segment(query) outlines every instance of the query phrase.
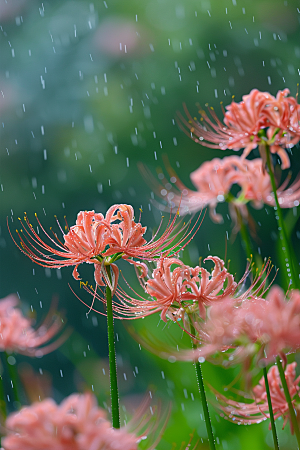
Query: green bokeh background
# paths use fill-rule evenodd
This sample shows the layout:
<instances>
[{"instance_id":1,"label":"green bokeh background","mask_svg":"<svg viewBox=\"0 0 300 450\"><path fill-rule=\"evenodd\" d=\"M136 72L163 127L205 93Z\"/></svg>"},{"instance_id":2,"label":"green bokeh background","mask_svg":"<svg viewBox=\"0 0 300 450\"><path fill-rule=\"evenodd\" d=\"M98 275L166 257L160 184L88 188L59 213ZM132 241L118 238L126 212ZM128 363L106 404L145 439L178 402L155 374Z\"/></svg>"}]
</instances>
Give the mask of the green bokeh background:
<instances>
[{"instance_id":1,"label":"green bokeh background","mask_svg":"<svg viewBox=\"0 0 300 450\"><path fill-rule=\"evenodd\" d=\"M138 162L146 164L155 175L157 168L164 167L163 154L167 156L183 182L190 187L189 174L205 160L224 156L224 152L207 149L196 144L180 131L174 119L184 101L193 115L197 113L196 102L213 106L221 118L220 102L230 104L233 94L237 102L254 87L274 94L287 86L295 96L300 72L300 3L296 0L251 0L138 0L74 1L0 0L0 140L0 212L1 216L0 249L1 253L0 297L18 291L25 311L32 306L39 320L45 315L54 296L58 296L60 308L74 332L61 349L37 361L17 356L18 363L31 363L36 369L41 368L52 377L52 394L57 401L77 390L94 389L101 405L107 405L109 392L105 317L91 313L73 295L67 283L87 302L91 301L71 276L71 269L52 271L36 266L16 248L7 231L6 217L13 230L19 226L17 219L25 210L34 224L35 211L47 230L55 224L54 213L62 223L65 217L72 226L79 211L93 209L103 213L112 203L129 203L142 212L142 223L148 227L148 238L158 225L161 214L151 202L151 191L138 169ZM172 401L172 412L167 429L158 447L165 450L188 439L192 431L200 449L207 449L205 428L192 365L162 360L141 349L120 321L116 325L121 401L123 406L139 400L150 388L165 406ZM241 277L246 267L246 258L238 236L234 236L226 204L217 208L225 216L223 225L213 224L207 214L197 235L183 254L184 262L194 264L211 254L230 260L231 271ZM219 449L272 449L272 440L267 423L244 427L227 422L210 406ZM271 208L250 211L257 223L257 248L263 257L271 256L275 264L279 264L276 254L277 231ZM173 326L165 326L157 315L132 324L139 334L144 328L161 340L176 339L188 346L187 338ZM240 368L227 370L204 363L204 379L220 391L239 374ZM287 216L295 251L299 253L298 212L293 208ZM296 448L288 430L279 433L282 450ZM298 147L290 153L294 177L299 171ZM128 282L137 288L134 271L125 265L122 269ZM83 279L93 279L91 266L79 269Z\"/></svg>"}]
</instances>

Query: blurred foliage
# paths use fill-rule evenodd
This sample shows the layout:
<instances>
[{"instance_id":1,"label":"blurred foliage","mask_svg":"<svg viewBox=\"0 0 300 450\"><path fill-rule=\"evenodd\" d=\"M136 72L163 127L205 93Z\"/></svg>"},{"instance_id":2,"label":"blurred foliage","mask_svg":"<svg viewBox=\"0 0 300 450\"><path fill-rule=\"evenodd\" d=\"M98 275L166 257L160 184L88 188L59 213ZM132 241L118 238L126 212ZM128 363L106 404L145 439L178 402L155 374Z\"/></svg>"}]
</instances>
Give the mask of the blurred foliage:
<instances>
[{"instance_id":1,"label":"blurred foliage","mask_svg":"<svg viewBox=\"0 0 300 450\"><path fill-rule=\"evenodd\" d=\"M79 295L83 295L68 269L57 271L37 267L16 248L7 232L6 217L13 221L12 228L18 227L17 219L25 210L32 221L36 211L46 229L54 224L54 213L62 223L65 214L69 225L73 224L79 209L104 211L113 203L129 203L143 210L142 222L150 232L160 222L160 214L150 201L150 191L137 166L140 160L154 172L163 165L162 155L166 154L184 183L189 184L189 174L205 160L224 156L223 151L214 151L197 145L179 130L174 119L184 101L193 115L197 113L196 102L213 106L221 117L219 102L230 103L232 95L238 101L254 87L274 94L287 86L295 96L299 77L300 56L299 31L300 12L298 0L185 0L134 0L78 1L0 0L0 117L0 203L1 297L17 291L24 305L31 306L42 316L48 309L52 296L59 294L59 309L64 311L68 324L77 330L59 351L31 364L52 374L53 396L59 400L77 389L94 388L99 400L108 404L107 346L105 317L90 313L74 296L68 286L69 282ZM187 442L193 429L201 449L209 448L202 442L206 434L192 365L163 361L143 350L132 339L120 321L116 325L121 404L155 386L157 396L165 402L172 401L172 416L159 448L168 450L173 443ZM232 225L225 204L217 208L225 216L223 225L213 224L207 214L198 234L183 254L184 262L196 264L199 258L215 254L230 261L231 271L241 277L246 265L246 258L238 236L231 235ZM267 423L248 427L239 427L220 418L211 405L213 426L216 431L218 449L263 449L273 447ZM272 210L268 206L259 211L250 210L257 225L256 246L262 257L271 257L277 263L276 250L277 232ZM238 375L238 369L221 369L205 363L203 369L205 379L220 390ZM167 331L156 316L134 323L135 328L146 327L163 340ZM287 213L295 253L299 255L298 211ZM280 433L281 449L290 449L294 442L288 431ZM293 178L298 174L300 164L296 147L291 155ZM126 279L136 287L137 282L131 269L124 268ZM81 271L83 279L92 277L88 266ZM178 339L183 338L178 328Z\"/></svg>"}]
</instances>

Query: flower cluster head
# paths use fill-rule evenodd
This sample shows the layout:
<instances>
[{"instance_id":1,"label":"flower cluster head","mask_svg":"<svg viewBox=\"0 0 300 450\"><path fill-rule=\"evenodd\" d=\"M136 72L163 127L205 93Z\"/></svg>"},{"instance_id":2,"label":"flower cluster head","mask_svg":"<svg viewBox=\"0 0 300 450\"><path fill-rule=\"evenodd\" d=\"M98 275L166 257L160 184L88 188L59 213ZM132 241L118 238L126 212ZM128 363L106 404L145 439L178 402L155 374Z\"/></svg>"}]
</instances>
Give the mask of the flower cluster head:
<instances>
[{"instance_id":1,"label":"flower cluster head","mask_svg":"<svg viewBox=\"0 0 300 450\"><path fill-rule=\"evenodd\" d=\"M82 395L74 394L66 398L59 406L50 398L23 408L19 411L8 416L5 423L6 436L2 440L2 444L5 450L123 450L137 450L137 445L142 437L139 433L149 420L145 411L138 411L144 417L139 417L139 426L135 426L135 433L129 431L130 425L117 429L113 428L107 417L106 411L98 407L96 399L93 395L87 393Z\"/></svg>"},{"instance_id":2,"label":"flower cluster head","mask_svg":"<svg viewBox=\"0 0 300 450\"><path fill-rule=\"evenodd\" d=\"M116 291L116 299L113 303L113 309L116 317L133 319L160 312L162 320L166 322L169 319L176 322L182 319L188 330L189 317L195 317L195 321L203 322L207 315L207 308L211 305L220 303L229 296L236 296L232 302L241 301L252 293L254 295L263 288L264 282L258 286L258 282L261 275L257 277L248 289L241 291L242 286L250 271L249 266L239 282L235 281L234 277L227 269L223 260L215 256L209 256L204 261L212 261L214 267L211 272L202 266L190 267L177 258L162 258L157 261L156 266L152 273L152 277L148 276L148 279L142 280L141 285L148 296L140 295L131 288L135 295L131 296L123 289L119 287ZM98 300L105 301L100 296L91 291ZM267 264L264 271L269 268Z\"/></svg>"},{"instance_id":3,"label":"flower cluster head","mask_svg":"<svg viewBox=\"0 0 300 450\"><path fill-rule=\"evenodd\" d=\"M63 335L54 342L49 343L57 334L62 328L63 324L62 320L58 317L54 315L54 311L50 310L44 322L35 330L32 326L32 321L22 315L21 309L17 308L19 302L17 296L10 295L0 301L0 351L4 352L13 352L35 357L40 357L56 349L64 340L67 335Z\"/></svg>"},{"instance_id":4,"label":"flower cluster head","mask_svg":"<svg viewBox=\"0 0 300 450\"><path fill-rule=\"evenodd\" d=\"M199 112L201 116L200 122L193 118L185 107L187 121L183 116L179 115L180 126L194 141L210 148L239 150L243 148L245 158L252 150L261 145L269 145L271 153L277 153L282 162L282 168L286 170L290 165L289 158L285 149L293 147L300 139L300 127L299 123L300 113L300 107L294 97L289 96L290 91L286 89L277 93L276 98L267 92L261 92L254 88L249 94L242 97L242 101L238 103L234 101L224 109L222 105L224 117L224 124L220 121L212 108L208 108L209 116L199 105Z\"/></svg>"},{"instance_id":5,"label":"flower cluster head","mask_svg":"<svg viewBox=\"0 0 300 450\"><path fill-rule=\"evenodd\" d=\"M147 267L143 261L152 261L165 252L171 252L176 248L187 244L192 230L185 233L175 245L174 241L182 231L176 223L176 216L170 221L168 226L158 238L157 232L149 242L143 238L147 228L134 221L134 211L131 205L119 204L111 206L105 215L91 211L80 211L77 217L76 224L70 227L66 226L66 234L58 224L63 235L64 242L60 241L57 234L49 235L37 218L39 228L45 235L48 240L49 244L40 237L40 230L36 231L25 214L25 224L21 220L22 229L18 234L22 243L18 246L22 252L39 265L52 268L59 268L67 266L74 266L73 277L79 281L78 265L85 262L94 265L94 275L97 285L101 286L108 285L114 291L117 285L119 271L115 263L120 257L140 269L140 276L145 277L147 273ZM112 268L111 272L107 270L108 265Z\"/></svg>"},{"instance_id":6,"label":"flower cluster head","mask_svg":"<svg viewBox=\"0 0 300 450\"><path fill-rule=\"evenodd\" d=\"M145 175L159 196L165 199L173 208L178 207L181 214L194 213L208 206L212 220L218 223L223 221L222 216L215 211L218 204L227 200L232 217L234 217L234 208L238 208L243 216L247 215L246 204L250 203L254 208L262 208L264 204L275 206L275 202L269 174L262 166L261 159L248 160L237 156L229 156L222 159L216 158L210 161L206 161L197 169L189 175L196 191L190 189L185 186L171 167L166 166L171 178L172 184L162 175L160 184L148 171ZM284 208L289 208L300 205L300 181L298 177L288 188L289 176L282 185L278 187L277 194L280 205ZM237 185L240 189L235 198L231 192L233 185Z\"/></svg>"},{"instance_id":7,"label":"flower cluster head","mask_svg":"<svg viewBox=\"0 0 300 450\"><path fill-rule=\"evenodd\" d=\"M224 417L236 423L245 425L259 423L270 417L268 405L266 389L264 377L262 377L258 384L252 389L250 396L245 393L240 393L248 402L235 401L226 397L215 390L213 391L218 401L217 408L221 410ZM267 375L270 392L273 411L275 420L279 417L283 417L283 429L289 420L292 434L294 432L288 405L281 382L279 372L277 366L272 366ZM299 415L300 410L300 389L299 384L300 380L300 376L296 377L296 369L297 363L295 362L286 366L285 377L294 408ZM271 429L271 422L269 426Z\"/></svg>"}]
</instances>

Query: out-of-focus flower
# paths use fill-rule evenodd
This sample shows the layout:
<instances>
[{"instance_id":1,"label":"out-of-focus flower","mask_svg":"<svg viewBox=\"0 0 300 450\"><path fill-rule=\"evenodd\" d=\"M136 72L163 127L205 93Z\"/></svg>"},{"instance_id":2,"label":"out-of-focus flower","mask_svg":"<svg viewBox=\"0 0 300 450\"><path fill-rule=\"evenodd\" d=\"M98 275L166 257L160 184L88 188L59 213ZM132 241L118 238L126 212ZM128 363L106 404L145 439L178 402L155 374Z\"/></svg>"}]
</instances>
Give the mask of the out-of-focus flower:
<instances>
[{"instance_id":1,"label":"out-of-focus flower","mask_svg":"<svg viewBox=\"0 0 300 450\"><path fill-rule=\"evenodd\" d=\"M282 289L274 285L269 291L265 299L254 296L242 299L242 303L229 297L222 301L213 303L207 311L207 316L204 323L195 321L194 326L197 332L199 346L198 350L184 352L181 356L176 355L178 359L203 358L210 358L222 352L221 359L237 363L242 361L246 366L253 357L258 363L266 364L275 360L278 355L286 362L286 354L297 351L300 346L300 293L297 289L290 291L286 297Z\"/></svg>"},{"instance_id":2,"label":"out-of-focus flower","mask_svg":"<svg viewBox=\"0 0 300 450\"><path fill-rule=\"evenodd\" d=\"M216 211L217 204L228 201L231 214L234 220L234 211L232 207L238 208L243 217L248 215L246 206L249 202L254 208L261 208L265 204L275 207L275 202L269 174L264 170L260 159L247 160L237 156L229 156L222 159L217 158L203 163L198 169L191 173L190 179L198 191L193 191L185 186L171 167L167 165L171 183L160 172L161 183L158 182L146 168L142 167L145 176L158 195L166 200L173 208L178 207L181 214L193 213L209 206L210 214L213 221L219 223L224 219ZM277 190L277 194L280 205L284 208L289 208L300 205L300 181L299 176L288 188L289 176ZM230 192L234 184L241 188L236 197Z\"/></svg>"},{"instance_id":3,"label":"out-of-focus flower","mask_svg":"<svg viewBox=\"0 0 300 450\"><path fill-rule=\"evenodd\" d=\"M145 42L145 27L142 31L137 23L130 20L115 16L104 20L99 25L94 37L94 44L97 49L111 57L124 57L134 55L144 54L148 51Z\"/></svg>"},{"instance_id":4,"label":"out-of-focus flower","mask_svg":"<svg viewBox=\"0 0 300 450\"><path fill-rule=\"evenodd\" d=\"M22 315L21 311L17 306L19 302L17 296L10 295L0 301L0 351L19 353L35 357L39 357L56 349L65 339L67 335L63 335L52 343L49 343L63 327L63 323L61 319L54 315L54 311L50 310L44 322L35 330L32 326L32 321Z\"/></svg>"},{"instance_id":5,"label":"out-of-focus flower","mask_svg":"<svg viewBox=\"0 0 300 450\"><path fill-rule=\"evenodd\" d=\"M254 88L248 95L244 95L242 102L237 103L233 101L230 105L226 106L226 113L223 107L224 123L220 121L212 108L208 109L211 117L200 107L201 122L191 116L186 107L184 106L188 121L179 113L179 125L194 141L210 148L239 150L244 148L244 157L248 155L253 149L260 145L270 145L270 151L277 154L281 158L283 170L291 165L285 148L291 148L300 140L300 127L299 123L300 113L300 107L294 97L288 97L290 90L278 91L276 98L267 92L261 92Z\"/></svg>"},{"instance_id":6,"label":"out-of-focus flower","mask_svg":"<svg viewBox=\"0 0 300 450\"><path fill-rule=\"evenodd\" d=\"M149 425L151 416L144 406L136 413L140 416L134 418L133 422L119 429L112 428L111 423L108 421L106 411L98 407L96 399L93 395L87 393L82 395L76 394L71 395L58 405L51 399L47 399L22 408L19 412L9 415L5 422L6 435L2 440L2 444L5 450L52 450L136 450L139 441L145 437L141 431L149 432L153 426ZM133 425L135 430L130 431Z\"/></svg>"},{"instance_id":7,"label":"out-of-focus flower","mask_svg":"<svg viewBox=\"0 0 300 450\"><path fill-rule=\"evenodd\" d=\"M118 274L118 267L114 264L118 259L122 258L133 264L141 270L140 276L145 277L147 273L147 266L139 260L151 261L166 253L176 253L189 242L193 235L196 224L187 232L187 224L182 227L176 223L176 216L171 220L163 233L158 238L158 231L148 243L143 237L147 228L134 221L134 212L132 206L123 204L111 206L105 215L91 211L81 211L77 217L76 224L70 228L66 226L66 234L58 224L64 238L64 243L60 241L56 234L52 237L47 233L36 216L39 227L51 244L43 241L39 234L39 230L35 231L26 214L24 223L20 220L22 227L21 232L17 231L20 239L20 246L14 241L21 251L28 256L31 260L44 267L57 268L68 266L74 266L73 277L79 281L78 265L84 262L94 265L95 270L94 274L96 283L101 286L108 284L113 292L117 286ZM108 275L107 266L111 266L112 272ZM177 236L180 236L176 243Z\"/></svg>"},{"instance_id":8,"label":"out-of-focus flower","mask_svg":"<svg viewBox=\"0 0 300 450\"><path fill-rule=\"evenodd\" d=\"M249 397L244 393L240 393L245 399L251 400L247 403L229 399L215 390L213 391L217 398L218 402L217 406L222 412L226 418L235 423L240 424L250 424L259 423L270 417L269 412L264 376L262 377L258 385L253 388ZM291 431L293 435L293 428L288 406L281 382L277 366L272 366L267 375L270 391L273 411L275 420L279 417L283 417L283 429L288 421L290 422ZM285 377L293 405L297 412L297 417L300 411L299 390L300 375L296 379L296 369L297 363L295 362L286 366ZM271 428L271 424L268 426Z\"/></svg>"},{"instance_id":9,"label":"out-of-focus flower","mask_svg":"<svg viewBox=\"0 0 300 450\"><path fill-rule=\"evenodd\" d=\"M29 0L14 0L14 2L9 2L1 1L0 6L0 19L1 23L4 22L8 21L15 20L18 15L26 8L28 7L30 2L27 1Z\"/></svg>"}]
</instances>

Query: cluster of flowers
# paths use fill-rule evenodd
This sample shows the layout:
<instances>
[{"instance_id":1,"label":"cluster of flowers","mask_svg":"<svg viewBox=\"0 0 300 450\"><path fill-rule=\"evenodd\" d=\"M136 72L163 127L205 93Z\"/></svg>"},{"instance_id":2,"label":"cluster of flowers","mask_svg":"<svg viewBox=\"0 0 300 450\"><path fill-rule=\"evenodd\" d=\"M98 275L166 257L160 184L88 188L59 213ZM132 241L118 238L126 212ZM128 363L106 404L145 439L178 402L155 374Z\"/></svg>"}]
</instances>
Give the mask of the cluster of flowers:
<instances>
[{"instance_id":1,"label":"cluster of flowers","mask_svg":"<svg viewBox=\"0 0 300 450\"><path fill-rule=\"evenodd\" d=\"M164 321L171 320L177 323L191 335L198 346L197 350L192 350L172 353L178 359L186 359L209 358L215 362L219 359L229 362L244 363L244 367L249 367L252 361L262 364L272 363L278 354L286 361L286 352L297 351L300 340L300 293L295 290L290 291L287 302L283 291L277 286L272 287L265 300L266 282L271 270L269 260L248 288L243 287L251 272L250 265L244 275L239 281L235 281L234 277L227 269L223 260L215 256L210 256L204 261L212 261L215 268L210 272L202 266L191 267L184 264L178 257L170 256L166 254L156 260L156 266L150 277L146 270L140 277L141 285L146 293L146 297L135 292L131 295L118 285L114 285L115 297L113 308L115 317L124 318L138 318L159 312ZM136 229L141 234L145 230L140 223L136 224L132 219L120 222L115 228L119 241L118 245L114 242L110 248L101 254L105 248L102 244L105 240L99 231L102 227L107 232L103 224L103 216L92 211L78 213L77 222L64 237L63 255L70 255L69 259L54 260L54 268L76 264L76 273L80 259L74 261L75 255L81 258L80 262L94 263L98 250L102 259L109 257L113 260L122 252L127 260L129 251L132 255L141 255L147 245L144 239L139 238L140 245L130 246L137 234ZM126 219L128 211L133 211L129 205L115 205L108 211L122 211ZM39 237L37 243L44 248L50 250L30 225L27 232ZM22 248L33 260L37 255L29 248L22 239ZM95 299L105 302L106 297L87 287ZM52 265L51 256L46 255L43 260L40 256L38 262L43 265ZM166 350L160 352L161 356L170 356L170 352ZM74 242L78 243L76 255ZM57 249L51 249L53 254L57 254ZM152 248L152 255L158 253Z\"/></svg>"},{"instance_id":2,"label":"cluster of flowers","mask_svg":"<svg viewBox=\"0 0 300 450\"><path fill-rule=\"evenodd\" d=\"M288 96L290 90L279 91L275 99L271 94L254 89L247 95L243 96L243 101L239 103L233 102L223 110L225 123L221 123L212 108L208 109L214 121L214 123L200 106L201 121L192 118L185 106L188 121L179 112L178 121L181 128L196 142L211 148L236 150L245 149L242 156L227 156L222 159L216 158L210 161L206 161L190 175L191 180L197 191L187 188L170 165L166 164L170 179L166 179L163 173L159 173L160 183L156 180L148 169L141 165L141 170L156 193L165 200L172 208L179 207L180 214L193 213L208 206L212 220L218 223L222 222L222 216L216 212L217 204L225 201L229 202L229 211L232 218L236 223L236 208L246 220L248 216L247 203L258 209L265 205L276 206L269 173L265 170L266 155L265 146L269 147L271 152L278 154L282 162L282 170L290 167L289 157L285 149L290 149L300 141L300 107L295 98ZM281 207L289 208L300 205L300 182L299 177L288 187L290 176L277 188L277 195ZM258 146L261 158L249 160L244 158ZM240 189L236 198L231 192L233 185L237 185Z\"/></svg>"},{"instance_id":3,"label":"cluster of flowers","mask_svg":"<svg viewBox=\"0 0 300 450\"><path fill-rule=\"evenodd\" d=\"M245 287L253 272L251 264L238 282L218 256L210 256L204 261L212 261L215 268L210 272L202 266L190 267L180 261L178 254L191 240L198 228L197 223L191 227L176 222L177 217L169 221L166 230L160 233L161 227L149 242L145 240L146 227L135 221L133 206L122 204L111 206L105 215L91 211L80 211L75 224L70 229L66 223L65 233L58 223L63 236L63 243L55 233L48 234L37 218L39 229L35 230L26 216L20 233L20 250L36 263L49 268L73 267L73 278L80 280L78 268L81 263L93 264L96 289L86 285L86 290L93 295L92 310L96 299L104 303L109 299L102 291L97 290L98 286L106 286L115 296L112 302L114 317L134 319L160 312L162 320L175 322L192 337L193 350L172 352L165 344L159 355L181 359L221 361L222 365L242 363L246 372L253 363L258 367L264 367L279 357L286 365L288 353L297 351L300 345L300 292L293 288L286 294L277 286L271 287L265 298L271 267L269 260L252 280L249 287ZM213 219L218 222L221 218L215 211L218 202L227 200L246 217L245 206L250 201L256 208L266 204L273 206L278 205L288 208L299 205L300 193L300 180L296 179L287 190L288 179L276 190L271 172L267 173L261 159L245 160L246 156L258 146L264 164L269 151L279 154L283 169L289 167L290 161L285 149L293 147L300 139L299 106L295 98L288 96L289 92L286 88L275 96L254 90L239 103L232 102L224 113L224 125L210 108L211 118L200 108L201 122L196 122L186 110L188 121L179 115L181 126L197 142L212 148L237 150L245 148L243 157L231 156L206 162L190 176L198 192L187 189L170 168L171 180L177 189L169 183L159 187L159 192L179 208L178 212L195 212L209 205ZM92 396L72 396L59 406L49 400L22 410L7 420L8 434L4 441L7 450L26 447L31 427L39 435L45 429L54 438L69 443L61 448L96 449L104 448L119 449L121 437L130 450L135 448L139 438L122 430L112 430L103 411L98 408ZM222 413L232 420L238 419L239 423L255 423L268 417L266 385L262 379L253 390L248 403L236 402L216 393ZM276 417L283 416L285 423L290 420L292 432L295 422L286 398L278 369L274 365L268 375L273 409ZM120 258L135 266L144 294L136 293L130 284L124 289L118 284L119 270L116 263ZM299 402L299 378L295 379L295 363L286 367L285 377L295 410ZM32 348L42 345L56 330L52 325L40 340L28 339ZM236 198L232 196L232 185L238 185L241 190ZM43 412L50 408L55 413L50 421ZM149 273L147 262L154 262L154 269ZM49 243L40 238L41 229Z\"/></svg>"},{"instance_id":4,"label":"cluster of flowers","mask_svg":"<svg viewBox=\"0 0 300 450\"><path fill-rule=\"evenodd\" d=\"M96 399L91 393L82 394L74 394L67 398L59 405L49 398L21 408L18 412L10 414L4 422L3 411L1 411L1 420L2 448L6 450L39 450L43 449L78 450L99 450L103 449L114 450L136 450L140 440L148 438L149 443L148 449L154 448L159 439L165 425L160 422L160 412L154 416L148 400L143 402L128 425L119 429L113 428L104 409L98 407ZM66 331L55 339L58 333L62 330L63 320L56 315L54 309L50 309L43 323L36 330L32 326L33 321L24 316L18 306L20 301L16 295L10 295L0 301L0 351L7 354L17 353L38 358L56 349L67 337L69 333ZM159 426L160 428L158 436L156 431Z\"/></svg>"}]
</instances>

